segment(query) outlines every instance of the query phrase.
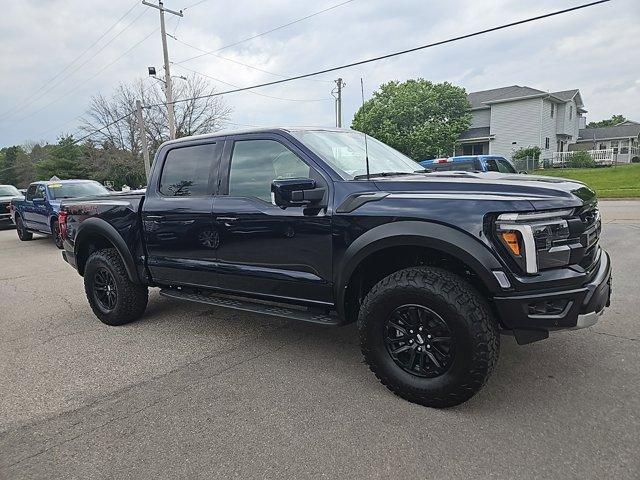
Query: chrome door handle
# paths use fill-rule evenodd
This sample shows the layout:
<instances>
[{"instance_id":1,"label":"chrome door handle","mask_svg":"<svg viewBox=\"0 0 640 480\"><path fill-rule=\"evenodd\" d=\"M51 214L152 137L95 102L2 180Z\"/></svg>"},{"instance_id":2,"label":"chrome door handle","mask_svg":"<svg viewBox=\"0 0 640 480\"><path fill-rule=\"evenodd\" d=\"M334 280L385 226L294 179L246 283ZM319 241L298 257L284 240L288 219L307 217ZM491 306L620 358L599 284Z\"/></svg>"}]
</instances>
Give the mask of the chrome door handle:
<instances>
[{"instance_id":1,"label":"chrome door handle","mask_svg":"<svg viewBox=\"0 0 640 480\"><path fill-rule=\"evenodd\" d=\"M160 215L147 215L145 218L145 220L154 221L161 221L165 219L165 217Z\"/></svg>"},{"instance_id":2,"label":"chrome door handle","mask_svg":"<svg viewBox=\"0 0 640 480\"><path fill-rule=\"evenodd\" d=\"M239 220L239 218L237 217L216 217L216 221L225 222L234 222Z\"/></svg>"}]
</instances>

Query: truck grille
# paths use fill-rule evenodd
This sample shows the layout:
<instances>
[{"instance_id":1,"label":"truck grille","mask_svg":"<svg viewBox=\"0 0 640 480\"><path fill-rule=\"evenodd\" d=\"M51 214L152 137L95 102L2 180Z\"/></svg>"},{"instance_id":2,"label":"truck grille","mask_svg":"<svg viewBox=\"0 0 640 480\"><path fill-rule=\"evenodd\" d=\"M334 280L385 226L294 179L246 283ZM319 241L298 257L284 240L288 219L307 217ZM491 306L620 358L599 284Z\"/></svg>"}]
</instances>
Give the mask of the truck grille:
<instances>
[{"instance_id":1,"label":"truck grille","mask_svg":"<svg viewBox=\"0 0 640 480\"><path fill-rule=\"evenodd\" d=\"M591 269L597 259L597 254L599 249L598 245L601 232L601 220L600 213L597 207L587 207L578 213L585 231L581 234L580 242L585 249L583 257L579 264L587 270Z\"/></svg>"}]
</instances>

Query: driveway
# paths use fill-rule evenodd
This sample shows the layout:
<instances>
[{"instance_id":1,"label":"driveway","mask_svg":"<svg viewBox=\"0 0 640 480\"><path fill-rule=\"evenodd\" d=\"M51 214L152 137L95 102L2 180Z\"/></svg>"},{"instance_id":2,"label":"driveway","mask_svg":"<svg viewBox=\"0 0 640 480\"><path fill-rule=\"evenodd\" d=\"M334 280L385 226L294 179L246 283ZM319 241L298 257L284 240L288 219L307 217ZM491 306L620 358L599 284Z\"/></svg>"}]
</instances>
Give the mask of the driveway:
<instances>
[{"instance_id":1,"label":"driveway","mask_svg":"<svg viewBox=\"0 0 640 480\"><path fill-rule=\"evenodd\" d=\"M612 255L614 275L613 304L593 329L552 334L548 340L522 347L503 335L500 362L484 390L465 405L446 410L427 409L401 400L382 387L362 362L354 327L328 328L165 299L153 291L144 320L118 328L104 326L92 315L85 298L81 279L62 259L50 238L19 243L15 231L0 231L0 478L322 478L637 478L640 471L640 296L637 289L640 282L640 201L615 201L601 203L605 223L602 243Z\"/></svg>"}]
</instances>

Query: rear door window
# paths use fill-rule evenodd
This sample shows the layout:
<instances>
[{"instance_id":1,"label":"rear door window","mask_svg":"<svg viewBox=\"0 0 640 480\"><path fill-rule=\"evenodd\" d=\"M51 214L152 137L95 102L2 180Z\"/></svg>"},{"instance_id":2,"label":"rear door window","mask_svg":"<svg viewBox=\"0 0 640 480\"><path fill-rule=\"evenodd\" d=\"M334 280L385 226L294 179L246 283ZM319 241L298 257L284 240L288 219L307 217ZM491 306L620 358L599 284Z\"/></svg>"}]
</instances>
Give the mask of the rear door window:
<instances>
[{"instance_id":1,"label":"rear door window","mask_svg":"<svg viewBox=\"0 0 640 480\"><path fill-rule=\"evenodd\" d=\"M211 180L215 174L214 169L217 165L216 158L216 143L205 144L174 148L167 153L161 176L159 190L162 195L180 197L189 196L194 197L212 195L213 189Z\"/></svg>"},{"instance_id":2,"label":"rear door window","mask_svg":"<svg viewBox=\"0 0 640 480\"><path fill-rule=\"evenodd\" d=\"M37 185L30 185L26 193L25 198L25 199L30 201L33 200L34 196L36 191Z\"/></svg>"}]
</instances>

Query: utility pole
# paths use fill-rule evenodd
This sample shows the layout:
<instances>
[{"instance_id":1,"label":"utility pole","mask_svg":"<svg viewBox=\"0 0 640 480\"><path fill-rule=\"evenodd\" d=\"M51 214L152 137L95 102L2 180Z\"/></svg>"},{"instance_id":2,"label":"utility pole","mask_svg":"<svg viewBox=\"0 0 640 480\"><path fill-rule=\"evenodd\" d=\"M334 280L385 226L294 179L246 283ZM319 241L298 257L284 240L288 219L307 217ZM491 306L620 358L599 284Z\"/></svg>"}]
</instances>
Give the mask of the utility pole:
<instances>
[{"instance_id":1,"label":"utility pole","mask_svg":"<svg viewBox=\"0 0 640 480\"><path fill-rule=\"evenodd\" d=\"M165 92L167 107L167 114L169 126L170 139L175 139L176 135L174 109L172 94L172 89L169 57L166 36L164 13L165 11L183 18L183 11L175 11L164 8L162 0L158 0L158 5L142 0L142 4L158 9L160 13L160 23L162 42L164 60L165 82Z\"/></svg>"},{"instance_id":2,"label":"utility pole","mask_svg":"<svg viewBox=\"0 0 640 480\"><path fill-rule=\"evenodd\" d=\"M136 100L136 105L137 121L139 129L140 140L142 149L145 172L146 178L148 183L150 172L150 167L148 145L144 122L143 114L142 105L140 100Z\"/></svg>"},{"instance_id":3,"label":"utility pole","mask_svg":"<svg viewBox=\"0 0 640 480\"><path fill-rule=\"evenodd\" d=\"M332 93L336 93L335 98L336 122L336 126L341 129L342 125L342 88L347 85L343 82L342 78L337 78L339 79L335 80L336 86Z\"/></svg>"}]
</instances>

